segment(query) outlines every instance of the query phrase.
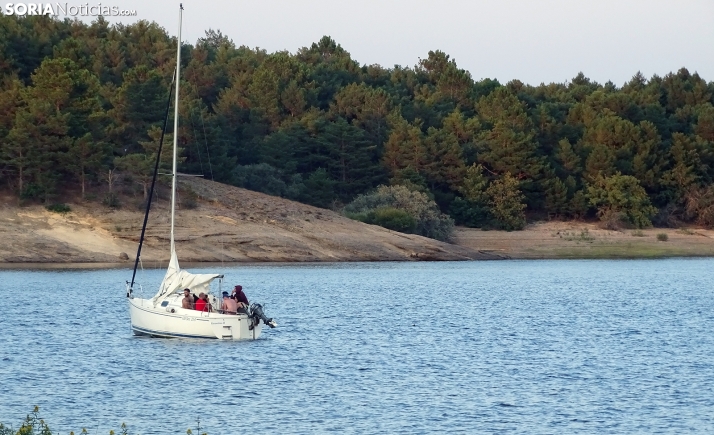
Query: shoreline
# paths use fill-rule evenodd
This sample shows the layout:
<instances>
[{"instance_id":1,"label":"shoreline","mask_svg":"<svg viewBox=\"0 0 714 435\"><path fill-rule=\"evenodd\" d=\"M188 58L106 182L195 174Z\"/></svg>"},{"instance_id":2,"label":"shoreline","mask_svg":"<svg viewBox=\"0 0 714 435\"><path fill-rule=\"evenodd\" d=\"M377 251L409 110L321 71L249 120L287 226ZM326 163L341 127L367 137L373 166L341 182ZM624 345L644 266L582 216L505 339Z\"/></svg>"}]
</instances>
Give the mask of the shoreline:
<instances>
[{"instance_id":1,"label":"shoreline","mask_svg":"<svg viewBox=\"0 0 714 435\"><path fill-rule=\"evenodd\" d=\"M0 271L40 271L63 270L117 270L121 269L132 270L134 266L125 262L55 262L37 262L19 263L0 262ZM304 266L334 264L373 263L394 262L414 263L414 261L406 260L377 260L371 261L357 260L355 261L247 261L220 262L212 261L200 262L194 261L181 263L182 268L219 268L243 266ZM519 261L542 261L557 260L561 261L578 260L650 260L714 258L714 254L696 254L639 256L622 253L621 255L603 256L586 255L580 256L552 256L530 257L516 257L502 258L502 260ZM143 270L162 270L167 267L168 261L164 262L152 262L148 265L144 264ZM430 262L494 261L492 260L423 260Z\"/></svg>"},{"instance_id":2,"label":"shoreline","mask_svg":"<svg viewBox=\"0 0 714 435\"><path fill-rule=\"evenodd\" d=\"M395 261L456 261L518 259L637 259L714 257L714 229L698 228L662 228L609 230L600 228L597 223L576 221L552 221L531 223L522 231L506 232L457 227L450 243L398 232L352 220L336 212L201 179L184 180L199 197L197 207L177 210L176 242L180 263L186 267L238 266L248 264L314 264ZM71 211L63 214L50 212L40 205L14 206L8 200L0 203L0 240L7 241L0 246L0 270L57 270L132 269L144 213L130 207L112 209L90 202L71 202ZM168 203L158 200L152 209L142 251L142 268L167 268L170 244Z\"/></svg>"}]
</instances>

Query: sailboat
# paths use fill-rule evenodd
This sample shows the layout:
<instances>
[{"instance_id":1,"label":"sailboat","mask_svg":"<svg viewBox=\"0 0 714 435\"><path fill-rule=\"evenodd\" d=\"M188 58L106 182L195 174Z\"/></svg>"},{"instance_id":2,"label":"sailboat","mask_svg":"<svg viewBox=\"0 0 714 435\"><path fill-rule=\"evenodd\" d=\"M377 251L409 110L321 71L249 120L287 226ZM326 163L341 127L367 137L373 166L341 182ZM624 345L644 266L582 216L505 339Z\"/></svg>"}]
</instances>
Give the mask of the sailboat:
<instances>
[{"instance_id":1,"label":"sailboat","mask_svg":"<svg viewBox=\"0 0 714 435\"><path fill-rule=\"evenodd\" d=\"M179 28L177 44L177 61L173 84L175 88L175 105L173 139L173 154L170 241L170 259L168 268L157 293L150 299L134 297L134 286L156 178L171 99L171 92L168 99L166 114L158 151L138 249L131 281L126 281L126 295L128 300L132 332L137 335L172 338L181 337L215 339L246 340L259 338L264 324L273 327L277 326L275 322L265 316L261 305L254 303L246 309L233 313L222 313L220 300L211 291L211 284L217 279L219 295L224 276L220 274L194 274L180 268L176 250L174 234L177 179L177 154L179 93L181 54L181 25L183 8L181 4L179 14ZM199 311L193 309L183 308L184 289L188 289L191 294L196 295L203 293L207 295L210 309Z\"/></svg>"}]
</instances>

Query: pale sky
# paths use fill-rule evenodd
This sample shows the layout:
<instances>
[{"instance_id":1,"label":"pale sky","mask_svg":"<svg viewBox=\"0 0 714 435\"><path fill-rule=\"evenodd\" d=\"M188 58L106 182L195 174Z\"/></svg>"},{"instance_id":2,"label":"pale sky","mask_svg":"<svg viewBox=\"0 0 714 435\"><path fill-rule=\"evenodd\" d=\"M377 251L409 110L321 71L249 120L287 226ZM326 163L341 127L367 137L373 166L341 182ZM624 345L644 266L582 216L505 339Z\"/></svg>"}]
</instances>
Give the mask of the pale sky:
<instances>
[{"instance_id":1,"label":"pale sky","mask_svg":"<svg viewBox=\"0 0 714 435\"><path fill-rule=\"evenodd\" d=\"M611 80L620 87L639 70L648 78L654 74L663 75L683 67L698 73L707 81L714 81L714 0L391 0L253 0L184 0L183 41L194 43L208 28L219 29L239 46L260 47L270 52L286 50L292 53L319 40L324 35L330 35L361 64L378 64L390 68L396 65L413 66L431 50L442 50L456 60L458 66L469 71L474 79L494 78L503 83L516 79L532 84L568 81L581 71L588 77L601 83ZM102 4L137 11L136 17L118 19L127 22L143 19L157 22L173 35L177 33L178 1L160 0L101 0ZM70 4L99 4L86 0L66 1Z\"/></svg>"}]
</instances>

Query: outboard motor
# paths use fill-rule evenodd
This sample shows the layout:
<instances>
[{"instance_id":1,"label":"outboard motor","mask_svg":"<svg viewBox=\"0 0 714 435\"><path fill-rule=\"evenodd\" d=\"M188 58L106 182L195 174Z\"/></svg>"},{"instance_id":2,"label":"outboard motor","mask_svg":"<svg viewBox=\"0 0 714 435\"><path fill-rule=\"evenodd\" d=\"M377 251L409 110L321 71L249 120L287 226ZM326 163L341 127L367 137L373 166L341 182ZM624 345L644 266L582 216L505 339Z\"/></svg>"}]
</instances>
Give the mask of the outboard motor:
<instances>
[{"instance_id":1,"label":"outboard motor","mask_svg":"<svg viewBox=\"0 0 714 435\"><path fill-rule=\"evenodd\" d=\"M276 328L277 324L272 318L267 318L263 311L262 305L256 303L250 304L249 312L249 316L254 320L255 324L262 320L264 324L265 324L272 328Z\"/></svg>"}]
</instances>

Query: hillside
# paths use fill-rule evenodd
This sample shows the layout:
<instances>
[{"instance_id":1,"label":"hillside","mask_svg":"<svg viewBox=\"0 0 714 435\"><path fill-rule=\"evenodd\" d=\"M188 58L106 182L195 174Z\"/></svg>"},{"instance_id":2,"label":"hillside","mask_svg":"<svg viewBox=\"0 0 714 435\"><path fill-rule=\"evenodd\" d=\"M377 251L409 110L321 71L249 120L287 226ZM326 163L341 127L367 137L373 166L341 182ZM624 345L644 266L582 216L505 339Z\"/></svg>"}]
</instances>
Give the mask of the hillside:
<instances>
[{"instance_id":1,"label":"hillside","mask_svg":"<svg viewBox=\"0 0 714 435\"><path fill-rule=\"evenodd\" d=\"M180 183L198 193L198 207L177 210L176 234L178 255L182 262L282 262L446 260L495 259L499 256L414 235L403 234L351 220L331 211L247 190L196 178L182 178ZM107 263L130 263L134 258L140 233L143 214L137 207L128 205L114 211L97 203L72 203L72 212L64 214L53 213L38 205L16 208L14 198L6 197L0 210L0 237L7 242L0 245L0 263L6 267L20 263L93 263L101 266ZM167 200L158 200L152 208L142 258L145 264L164 264L168 261L170 220Z\"/></svg>"}]
</instances>

